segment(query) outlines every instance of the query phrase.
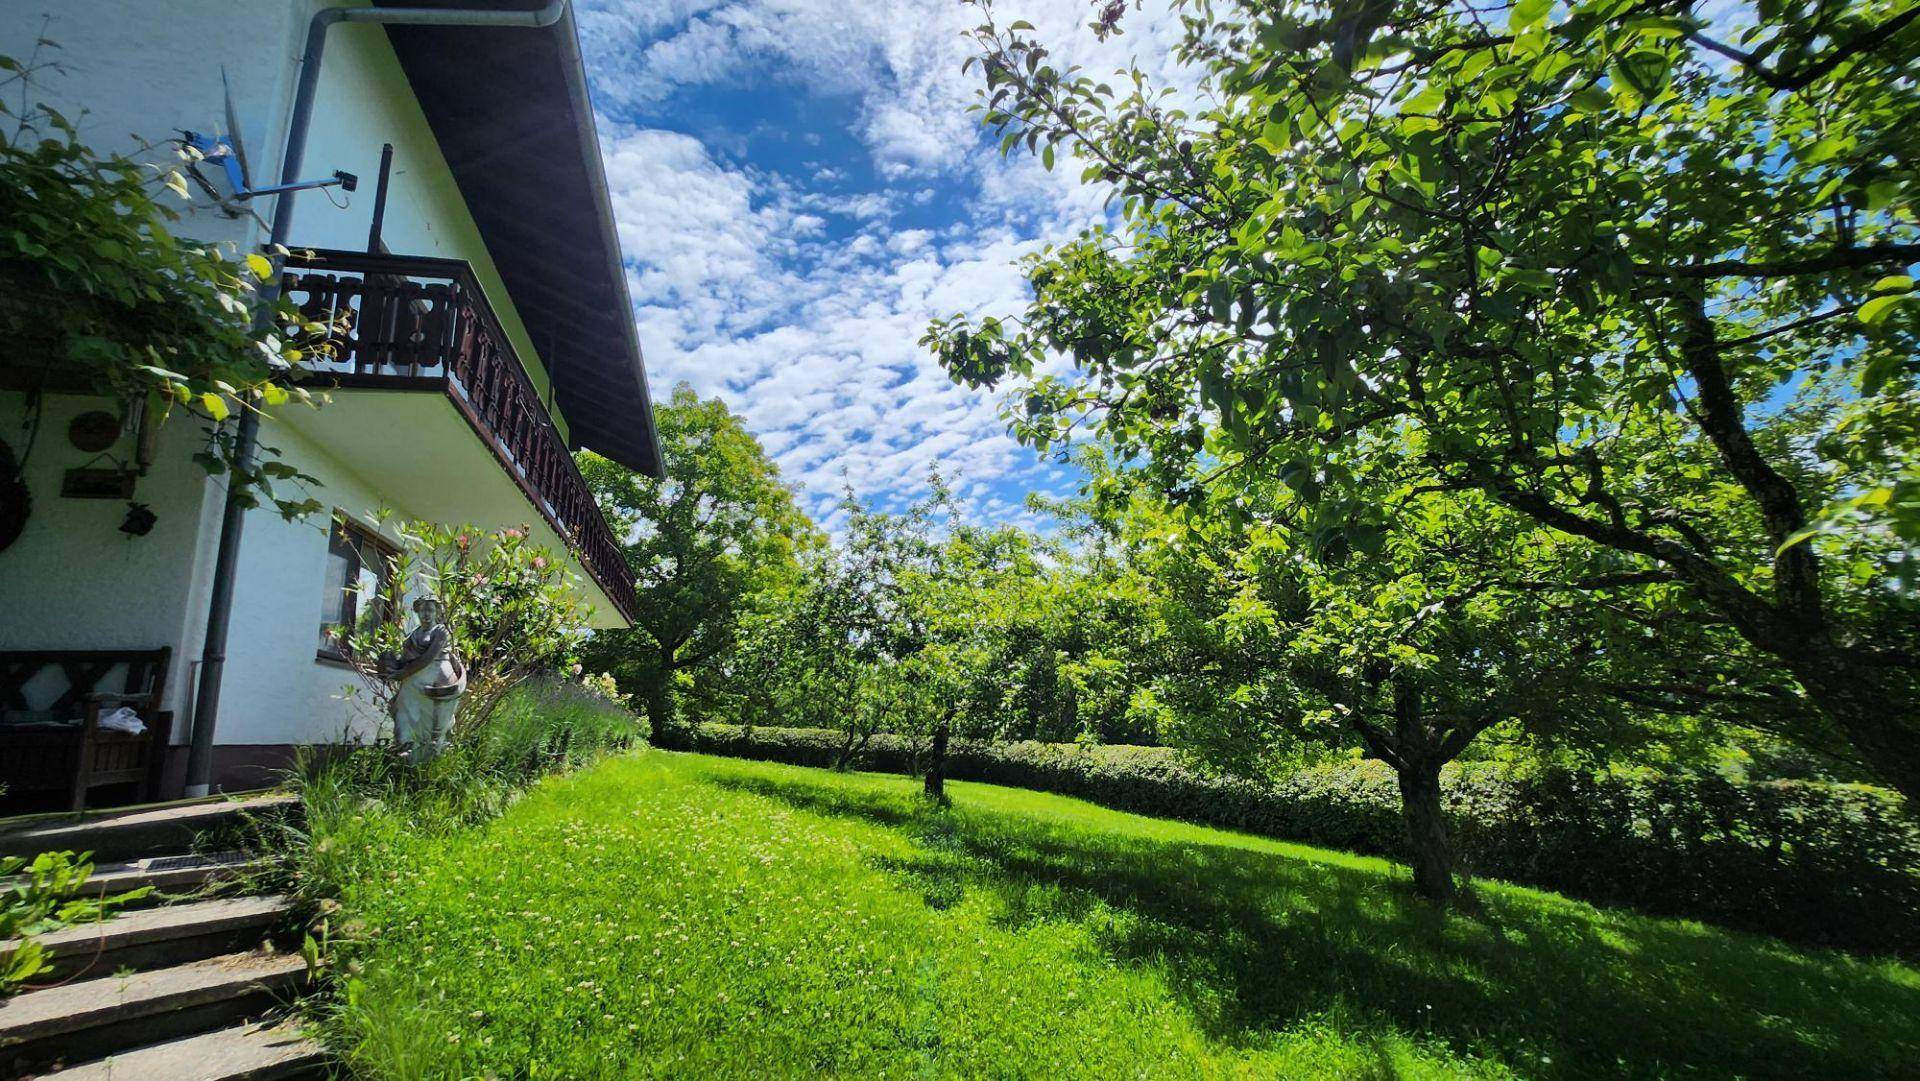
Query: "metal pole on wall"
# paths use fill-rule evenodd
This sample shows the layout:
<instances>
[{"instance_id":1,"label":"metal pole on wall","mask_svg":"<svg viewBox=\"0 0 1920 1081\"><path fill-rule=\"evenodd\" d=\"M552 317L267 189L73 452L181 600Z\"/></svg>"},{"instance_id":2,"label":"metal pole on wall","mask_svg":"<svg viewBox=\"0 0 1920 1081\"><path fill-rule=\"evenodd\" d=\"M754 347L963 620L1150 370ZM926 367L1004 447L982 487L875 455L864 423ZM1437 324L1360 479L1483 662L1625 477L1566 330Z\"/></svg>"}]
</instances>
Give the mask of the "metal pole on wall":
<instances>
[{"instance_id":1,"label":"metal pole on wall","mask_svg":"<svg viewBox=\"0 0 1920 1081\"><path fill-rule=\"evenodd\" d=\"M382 236L394 149L391 143L383 144L367 246L368 254L382 254Z\"/></svg>"},{"instance_id":2,"label":"metal pole on wall","mask_svg":"<svg viewBox=\"0 0 1920 1081\"><path fill-rule=\"evenodd\" d=\"M329 29L340 22L408 25L541 28L555 24L566 14L568 0L551 0L543 7L530 11L452 9L330 8L318 10L310 20L281 166L281 184L296 184L302 167ZM216 728L239 550L248 502L245 486L229 483L216 553L186 772L186 796L204 796L210 792L213 741ZM288 245L297 191L278 193L266 250L275 267L258 292L257 327L266 328L279 294L279 252ZM231 476L238 478L251 474L257 449L259 409L243 408L235 436Z\"/></svg>"}]
</instances>

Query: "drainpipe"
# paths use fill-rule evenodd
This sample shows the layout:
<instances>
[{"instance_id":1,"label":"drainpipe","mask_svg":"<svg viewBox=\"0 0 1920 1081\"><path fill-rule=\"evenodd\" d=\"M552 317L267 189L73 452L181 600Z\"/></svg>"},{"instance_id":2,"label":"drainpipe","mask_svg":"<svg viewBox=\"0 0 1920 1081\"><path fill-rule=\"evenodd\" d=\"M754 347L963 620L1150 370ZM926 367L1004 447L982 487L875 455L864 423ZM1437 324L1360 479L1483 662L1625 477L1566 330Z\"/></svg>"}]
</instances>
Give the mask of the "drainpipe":
<instances>
[{"instance_id":1,"label":"drainpipe","mask_svg":"<svg viewBox=\"0 0 1920 1081\"><path fill-rule=\"evenodd\" d=\"M329 29L342 22L393 25L540 28L553 25L565 15L569 0L550 0L537 10L335 7L319 10L311 18L292 107L281 170L281 184L296 183L302 168ZM230 483L221 521L191 733L185 795L207 796L238 557L246 507L241 488ZM264 326L279 292L279 249L288 245L297 191L286 191L275 196L275 210L266 247L275 269L258 291L258 320ZM258 409L242 409L234 447L234 475L244 475L253 469L259 422Z\"/></svg>"}]
</instances>

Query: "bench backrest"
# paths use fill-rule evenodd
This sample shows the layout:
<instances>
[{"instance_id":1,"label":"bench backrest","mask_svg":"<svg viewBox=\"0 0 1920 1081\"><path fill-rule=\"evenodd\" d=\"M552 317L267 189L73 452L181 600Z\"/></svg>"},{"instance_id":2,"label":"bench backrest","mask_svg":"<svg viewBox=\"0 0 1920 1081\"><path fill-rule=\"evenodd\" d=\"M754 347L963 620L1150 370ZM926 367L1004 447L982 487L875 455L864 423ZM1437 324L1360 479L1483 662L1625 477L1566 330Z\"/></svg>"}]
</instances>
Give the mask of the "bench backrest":
<instances>
[{"instance_id":1,"label":"bench backrest","mask_svg":"<svg viewBox=\"0 0 1920 1081\"><path fill-rule=\"evenodd\" d=\"M150 719L160 708L171 649L165 647L153 650L43 651L0 651L0 710L45 710L61 717L77 717L83 712L88 694L112 694L128 696L124 703ZM57 669L64 678L64 686L42 677L50 669Z\"/></svg>"}]
</instances>

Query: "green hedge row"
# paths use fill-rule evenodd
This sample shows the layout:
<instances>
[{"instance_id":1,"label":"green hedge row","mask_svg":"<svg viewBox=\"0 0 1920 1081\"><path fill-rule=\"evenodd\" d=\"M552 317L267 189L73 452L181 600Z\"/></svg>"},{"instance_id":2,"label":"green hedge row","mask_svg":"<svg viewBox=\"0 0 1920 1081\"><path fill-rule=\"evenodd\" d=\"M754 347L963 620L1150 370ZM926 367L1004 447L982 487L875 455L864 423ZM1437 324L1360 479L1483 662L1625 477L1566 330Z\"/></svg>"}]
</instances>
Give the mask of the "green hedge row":
<instances>
[{"instance_id":1,"label":"green hedge row","mask_svg":"<svg viewBox=\"0 0 1920 1081\"><path fill-rule=\"evenodd\" d=\"M1651 913L1692 917L1809 944L1920 956L1920 824L1891 793L1815 782L1740 783L1705 776L1635 780L1565 773L1524 776L1478 768L1448 771L1446 796L1461 867L1473 874L1535 885L1599 903L1629 905ZM948 776L1070 795L1124 810L1209 824L1332 848L1397 858L1405 854L1398 793L1391 771L1373 762L1301 770L1274 784L1224 777L1196 770L1167 748L958 741L950 753ZM837 762L841 736L828 730L753 728L708 724L693 731L686 745L707 753L825 767ZM896 737L878 736L855 761L858 768L903 773L914 770L913 749Z\"/></svg>"}]
</instances>

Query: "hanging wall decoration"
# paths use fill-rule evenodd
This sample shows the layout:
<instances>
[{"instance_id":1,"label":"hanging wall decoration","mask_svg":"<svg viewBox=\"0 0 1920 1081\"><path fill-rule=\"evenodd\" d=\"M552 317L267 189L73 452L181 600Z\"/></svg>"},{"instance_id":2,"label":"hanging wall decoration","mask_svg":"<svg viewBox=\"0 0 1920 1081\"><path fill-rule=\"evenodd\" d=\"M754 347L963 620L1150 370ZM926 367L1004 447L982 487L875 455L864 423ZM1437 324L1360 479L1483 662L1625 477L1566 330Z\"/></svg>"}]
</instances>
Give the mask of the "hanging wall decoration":
<instances>
[{"instance_id":1,"label":"hanging wall decoration","mask_svg":"<svg viewBox=\"0 0 1920 1081\"><path fill-rule=\"evenodd\" d=\"M74 447L86 453L95 454L102 452L113 446L121 437L123 426L120 418L106 411L96 410L79 414L70 421L67 436Z\"/></svg>"},{"instance_id":2,"label":"hanging wall decoration","mask_svg":"<svg viewBox=\"0 0 1920 1081\"><path fill-rule=\"evenodd\" d=\"M150 533L158 518L147 504L129 501L128 509L119 531L133 537L141 537Z\"/></svg>"}]
</instances>

